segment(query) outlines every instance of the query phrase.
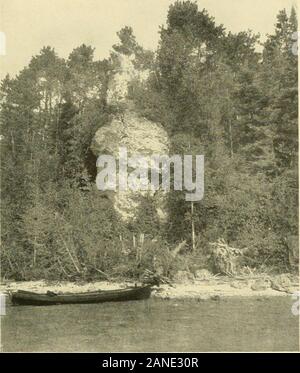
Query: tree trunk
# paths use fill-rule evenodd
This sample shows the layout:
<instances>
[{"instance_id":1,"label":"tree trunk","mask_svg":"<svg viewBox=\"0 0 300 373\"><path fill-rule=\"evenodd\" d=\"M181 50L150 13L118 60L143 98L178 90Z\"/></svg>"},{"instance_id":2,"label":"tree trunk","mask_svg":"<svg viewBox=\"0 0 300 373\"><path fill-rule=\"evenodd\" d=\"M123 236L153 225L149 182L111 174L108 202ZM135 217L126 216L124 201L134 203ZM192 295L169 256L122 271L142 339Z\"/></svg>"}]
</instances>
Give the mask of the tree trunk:
<instances>
[{"instance_id":1,"label":"tree trunk","mask_svg":"<svg viewBox=\"0 0 300 373\"><path fill-rule=\"evenodd\" d=\"M195 249L195 235L194 218L194 204L195 203L191 202L191 225L192 241L192 251L196 250Z\"/></svg>"},{"instance_id":2,"label":"tree trunk","mask_svg":"<svg viewBox=\"0 0 300 373\"><path fill-rule=\"evenodd\" d=\"M229 130L230 146L230 155L232 159L233 157L233 146L232 131L232 124L230 119L229 121Z\"/></svg>"},{"instance_id":3,"label":"tree trunk","mask_svg":"<svg viewBox=\"0 0 300 373\"><path fill-rule=\"evenodd\" d=\"M34 240L34 244L33 259L33 266L34 268L36 264L37 248L36 242L37 238L35 236Z\"/></svg>"}]
</instances>

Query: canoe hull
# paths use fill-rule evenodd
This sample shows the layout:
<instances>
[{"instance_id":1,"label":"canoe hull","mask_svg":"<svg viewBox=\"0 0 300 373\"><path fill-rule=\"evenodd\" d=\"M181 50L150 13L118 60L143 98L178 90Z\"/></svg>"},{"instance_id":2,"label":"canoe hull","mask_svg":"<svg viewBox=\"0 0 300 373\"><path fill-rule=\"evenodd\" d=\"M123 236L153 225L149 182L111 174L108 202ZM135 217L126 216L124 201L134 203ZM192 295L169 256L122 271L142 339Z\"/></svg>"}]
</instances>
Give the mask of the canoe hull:
<instances>
[{"instance_id":1,"label":"canoe hull","mask_svg":"<svg viewBox=\"0 0 300 373\"><path fill-rule=\"evenodd\" d=\"M23 291L18 291L12 294L11 299L13 305L33 305L40 306L66 304L88 304L92 303L115 302L131 301L147 299L151 296L151 286L145 286L143 287L135 287L117 290L80 293L50 294L41 294Z\"/></svg>"}]
</instances>

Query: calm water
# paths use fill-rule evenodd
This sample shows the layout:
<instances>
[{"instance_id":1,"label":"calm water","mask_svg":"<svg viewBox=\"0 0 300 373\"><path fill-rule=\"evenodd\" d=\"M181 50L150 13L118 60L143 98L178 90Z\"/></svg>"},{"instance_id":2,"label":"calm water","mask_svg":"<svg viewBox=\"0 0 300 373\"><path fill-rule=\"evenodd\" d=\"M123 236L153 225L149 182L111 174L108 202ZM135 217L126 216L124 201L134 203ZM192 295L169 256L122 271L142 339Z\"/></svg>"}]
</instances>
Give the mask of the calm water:
<instances>
[{"instance_id":1,"label":"calm water","mask_svg":"<svg viewBox=\"0 0 300 373\"><path fill-rule=\"evenodd\" d=\"M275 297L271 299L228 299L217 301L176 301L152 299L145 301L83 305L66 305L45 307L17 306L8 306L7 315L1 319L3 351L150 351L292 351L299 350L299 318L291 314L292 297Z\"/></svg>"}]
</instances>

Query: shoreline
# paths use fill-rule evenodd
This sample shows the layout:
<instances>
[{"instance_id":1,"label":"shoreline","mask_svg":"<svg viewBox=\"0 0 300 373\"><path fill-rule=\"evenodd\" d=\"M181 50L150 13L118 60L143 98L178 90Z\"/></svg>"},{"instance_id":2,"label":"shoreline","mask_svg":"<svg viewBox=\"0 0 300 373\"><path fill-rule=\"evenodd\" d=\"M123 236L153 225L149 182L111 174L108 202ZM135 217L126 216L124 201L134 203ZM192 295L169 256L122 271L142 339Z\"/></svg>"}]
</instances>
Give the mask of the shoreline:
<instances>
[{"instance_id":1,"label":"shoreline","mask_svg":"<svg viewBox=\"0 0 300 373\"><path fill-rule=\"evenodd\" d=\"M226 278L218 278L203 280L196 280L185 282L177 282L172 286L164 284L157 287L153 287L152 298L181 300L188 299L193 299L198 301L211 299L218 300L223 298L240 297L262 297L285 296L292 296L295 292L299 291L299 283L293 282L286 286L271 281L264 278L248 278L238 279L224 277ZM8 281L0 284L0 293L8 295L12 292L19 290L24 290L42 293L49 291L60 293L68 292L72 293L85 292L100 290L112 290L125 288L131 286L135 286L135 282L126 281L112 282L104 281L82 282L52 281L38 280L36 281Z\"/></svg>"}]
</instances>

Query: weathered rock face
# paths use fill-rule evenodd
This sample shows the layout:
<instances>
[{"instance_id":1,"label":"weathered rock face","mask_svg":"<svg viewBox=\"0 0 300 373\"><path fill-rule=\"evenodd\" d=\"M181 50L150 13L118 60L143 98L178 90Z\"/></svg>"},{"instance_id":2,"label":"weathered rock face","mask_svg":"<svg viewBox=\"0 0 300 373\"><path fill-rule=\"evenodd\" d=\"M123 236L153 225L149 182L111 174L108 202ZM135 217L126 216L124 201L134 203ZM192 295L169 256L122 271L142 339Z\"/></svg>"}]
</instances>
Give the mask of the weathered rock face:
<instances>
[{"instance_id":1,"label":"weathered rock face","mask_svg":"<svg viewBox=\"0 0 300 373\"><path fill-rule=\"evenodd\" d=\"M127 111L121 119L114 118L110 124L100 128L96 133L92 145L92 150L96 156L103 154L113 155L118 162L119 158L119 148L124 146L127 150L128 157L139 154L150 160L151 154L168 154L169 144L168 137L164 129L158 124L152 122L144 118L131 111ZM153 199L158 216L162 220L166 219L165 204L166 194L161 191L142 191L144 190L133 191L128 189L123 191L117 190L114 196L114 207L120 214L124 221L129 221L135 218L142 196L150 195Z\"/></svg>"},{"instance_id":2,"label":"weathered rock face","mask_svg":"<svg viewBox=\"0 0 300 373\"><path fill-rule=\"evenodd\" d=\"M145 118L140 116L133 111L127 110L122 117L115 117L110 124L102 127L96 132L92 145L92 149L96 155L99 154L103 154L103 151L116 157L118 157L119 147L123 146L127 148L128 152L132 155L138 153L145 155L145 156L155 154L168 154L169 148L169 142L167 134L161 125L153 122Z\"/></svg>"},{"instance_id":3,"label":"weathered rock face","mask_svg":"<svg viewBox=\"0 0 300 373\"><path fill-rule=\"evenodd\" d=\"M113 118L111 123L100 128L96 133L91 146L93 153L97 156L105 154L114 156L117 162L119 161L119 148L126 147L128 158L138 154L150 160L152 154L164 155L169 153L169 140L166 132L160 124L152 122L137 114L127 98L128 90L127 92L128 84L132 79L139 79L143 80L148 72L135 71L132 62L132 58L120 55L119 60L120 67L112 80L109 84L108 98L108 102L113 103L122 103L125 107L125 112ZM114 207L124 221L129 222L135 219L142 197L149 196L153 197L153 201L159 218L162 222L166 217L166 194L162 191L141 190L135 191L129 190L117 190L113 195ZM118 172L117 174L117 184L118 182Z\"/></svg>"}]
</instances>

